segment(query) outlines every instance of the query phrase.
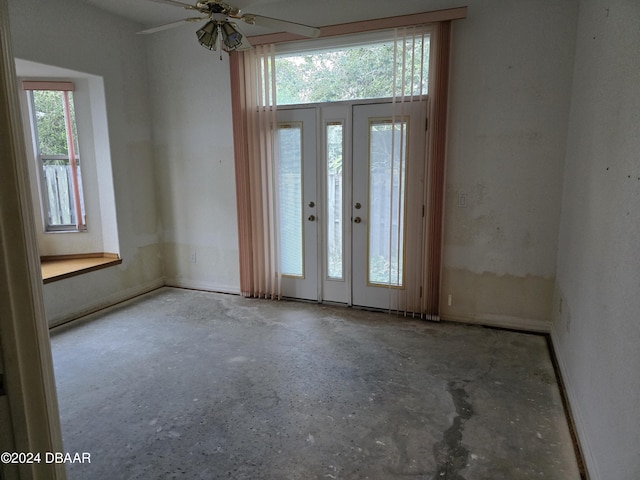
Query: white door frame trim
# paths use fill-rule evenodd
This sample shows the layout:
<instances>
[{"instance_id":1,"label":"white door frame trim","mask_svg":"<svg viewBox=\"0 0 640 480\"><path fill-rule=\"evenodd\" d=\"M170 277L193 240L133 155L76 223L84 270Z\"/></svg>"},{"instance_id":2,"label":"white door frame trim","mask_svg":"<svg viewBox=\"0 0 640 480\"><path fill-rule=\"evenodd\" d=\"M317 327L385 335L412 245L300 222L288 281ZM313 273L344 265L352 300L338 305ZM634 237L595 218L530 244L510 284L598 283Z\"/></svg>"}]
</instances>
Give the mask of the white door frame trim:
<instances>
[{"instance_id":1,"label":"white door frame trim","mask_svg":"<svg viewBox=\"0 0 640 480\"><path fill-rule=\"evenodd\" d=\"M0 162L3 174L0 178L0 347L4 368L4 386L7 395L15 452L42 453L42 462L2 468L6 478L66 479L64 465L44 462L45 452L62 452L62 439L48 327L45 316L39 260L28 179L26 154L19 106L14 59L11 46L7 0L0 0L0 139Z\"/></svg>"}]
</instances>

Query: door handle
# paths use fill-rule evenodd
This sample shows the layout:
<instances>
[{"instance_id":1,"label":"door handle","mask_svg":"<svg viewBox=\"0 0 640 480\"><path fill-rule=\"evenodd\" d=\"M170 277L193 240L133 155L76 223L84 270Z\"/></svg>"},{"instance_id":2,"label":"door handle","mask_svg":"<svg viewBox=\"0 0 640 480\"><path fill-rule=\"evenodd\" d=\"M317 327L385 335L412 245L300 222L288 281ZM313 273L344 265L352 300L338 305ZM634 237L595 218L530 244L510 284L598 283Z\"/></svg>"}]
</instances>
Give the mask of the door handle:
<instances>
[{"instance_id":1,"label":"door handle","mask_svg":"<svg viewBox=\"0 0 640 480\"><path fill-rule=\"evenodd\" d=\"M316 220L316 219L315 215L310 215L308 218L309 221L312 222Z\"/></svg>"},{"instance_id":2,"label":"door handle","mask_svg":"<svg viewBox=\"0 0 640 480\"><path fill-rule=\"evenodd\" d=\"M361 221L361 217L355 217L354 219L354 223L358 224L361 223L362 219Z\"/></svg>"}]
</instances>

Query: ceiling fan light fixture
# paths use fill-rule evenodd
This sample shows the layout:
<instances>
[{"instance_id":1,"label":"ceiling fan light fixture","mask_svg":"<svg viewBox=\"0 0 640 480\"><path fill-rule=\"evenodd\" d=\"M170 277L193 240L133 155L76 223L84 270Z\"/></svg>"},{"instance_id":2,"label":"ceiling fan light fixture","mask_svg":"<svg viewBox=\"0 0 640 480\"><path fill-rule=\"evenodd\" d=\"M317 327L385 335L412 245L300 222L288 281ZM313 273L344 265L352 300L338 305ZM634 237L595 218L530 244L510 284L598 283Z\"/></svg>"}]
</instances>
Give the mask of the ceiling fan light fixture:
<instances>
[{"instance_id":1,"label":"ceiling fan light fixture","mask_svg":"<svg viewBox=\"0 0 640 480\"><path fill-rule=\"evenodd\" d=\"M247 13L241 15L241 9L228 4L223 0L196 0L195 6L183 2L187 0L150 0L160 3L164 3L199 12L200 16L192 17L143 30L137 33L150 34L176 27L186 22L197 22L206 21L205 25L196 32L198 41L201 45L209 50L217 50L219 44L221 50L230 53L237 50L243 50L252 48L246 38L238 29L234 20L241 21L250 25L255 25L273 30L291 33L299 36L313 38L320 36L320 29L313 27L284 20Z\"/></svg>"},{"instance_id":2,"label":"ceiling fan light fixture","mask_svg":"<svg viewBox=\"0 0 640 480\"><path fill-rule=\"evenodd\" d=\"M235 50L241 46L242 42L243 35L237 30L233 24L229 22L224 22L226 23L222 23L220 27L222 35L222 48L227 52Z\"/></svg>"},{"instance_id":3,"label":"ceiling fan light fixture","mask_svg":"<svg viewBox=\"0 0 640 480\"><path fill-rule=\"evenodd\" d=\"M199 43L204 47L210 50L217 50L218 32L218 27L217 23L213 21L209 21L200 29L196 32Z\"/></svg>"}]
</instances>

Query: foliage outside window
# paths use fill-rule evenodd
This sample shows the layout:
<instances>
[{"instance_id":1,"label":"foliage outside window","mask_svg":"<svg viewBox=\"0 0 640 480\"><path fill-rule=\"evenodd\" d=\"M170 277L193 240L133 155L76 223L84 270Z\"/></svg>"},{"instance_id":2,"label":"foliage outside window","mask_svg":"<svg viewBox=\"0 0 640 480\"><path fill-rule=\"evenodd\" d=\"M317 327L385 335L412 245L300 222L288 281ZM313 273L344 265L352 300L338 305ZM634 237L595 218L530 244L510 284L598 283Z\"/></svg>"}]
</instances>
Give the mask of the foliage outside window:
<instances>
[{"instance_id":1,"label":"foliage outside window","mask_svg":"<svg viewBox=\"0 0 640 480\"><path fill-rule=\"evenodd\" d=\"M40 184L45 226L45 231L78 231L86 229L80 163L78 153L77 130L73 100L73 92L62 87L60 90L28 90L32 127L36 157L40 174Z\"/></svg>"},{"instance_id":2,"label":"foliage outside window","mask_svg":"<svg viewBox=\"0 0 640 480\"><path fill-rule=\"evenodd\" d=\"M277 91L276 96L278 105L283 105L330 102L360 99L390 98L402 91L414 95L426 95L428 80L427 75L429 60L429 37L425 35L424 40L407 40L407 56L403 59L398 52L402 47L395 48L393 41L382 42L303 53L289 54L280 54L276 56L276 79ZM393 71L405 73L396 76L395 86Z\"/></svg>"},{"instance_id":3,"label":"foliage outside window","mask_svg":"<svg viewBox=\"0 0 640 480\"><path fill-rule=\"evenodd\" d=\"M402 286L404 277L404 233L407 137L408 125L406 121L393 121L389 119L371 121L369 129L370 154L369 171L369 208L370 222L368 234L368 250L369 254L368 271L368 283L380 285Z\"/></svg>"}]
</instances>

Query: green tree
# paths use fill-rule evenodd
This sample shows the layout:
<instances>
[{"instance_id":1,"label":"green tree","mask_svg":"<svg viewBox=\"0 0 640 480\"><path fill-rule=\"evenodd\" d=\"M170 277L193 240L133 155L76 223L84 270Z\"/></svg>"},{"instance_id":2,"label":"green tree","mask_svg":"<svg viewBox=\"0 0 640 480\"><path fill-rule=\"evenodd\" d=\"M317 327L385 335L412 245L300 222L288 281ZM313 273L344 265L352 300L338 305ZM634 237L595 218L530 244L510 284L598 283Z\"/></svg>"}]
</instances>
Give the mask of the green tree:
<instances>
[{"instance_id":1,"label":"green tree","mask_svg":"<svg viewBox=\"0 0 640 480\"><path fill-rule=\"evenodd\" d=\"M41 90L33 91L33 104L36 122L40 153L43 155L68 155L67 133L66 132L63 97L63 92L59 91ZM72 126L74 133L74 138L77 138L72 94L70 91L70 108L71 112Z\"/></svg>"},{"instance_id":2,"label":"green tree","mask_svg":"<svg viewBox=\"0 0 640 480\"><path fill-rule=\"evenodd\" d=\"M348 48L341 50L306 54L287 57L279 57L276 61L277 100L279 104L313 103L338 101L342 100L389 97L394 93L398 94L402 93L402 82L404 77L404 90L407 94L408 85L414 85L414 91L421 89L426 93L426 72L422 75L421 69L428 66L428 45L425 45L426 57L422 57L420 48L409 49L409 54L404 62L405 66L403 76L403 59L394 54L394 46L389 43ZM397 83L394 91L393 78L394 69L397 73Z\"/></svg>"}]
</instances>

